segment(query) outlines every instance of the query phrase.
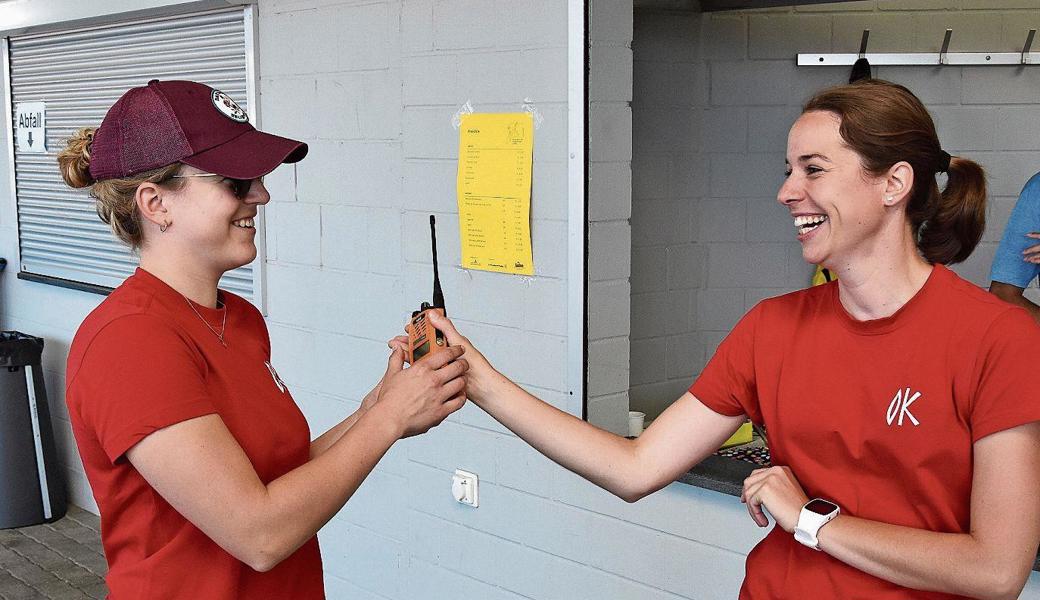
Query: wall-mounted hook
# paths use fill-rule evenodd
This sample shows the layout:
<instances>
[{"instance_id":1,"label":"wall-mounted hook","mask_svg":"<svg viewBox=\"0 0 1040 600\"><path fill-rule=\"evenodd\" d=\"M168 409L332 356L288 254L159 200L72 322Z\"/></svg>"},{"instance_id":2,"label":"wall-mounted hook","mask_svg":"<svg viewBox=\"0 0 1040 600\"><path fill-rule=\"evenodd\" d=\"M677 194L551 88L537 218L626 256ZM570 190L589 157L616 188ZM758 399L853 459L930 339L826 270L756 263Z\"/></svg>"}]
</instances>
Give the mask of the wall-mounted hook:
<instances>
[{"instance_id":1,"label":"wall-mounted hook","mask_svg":"<svg viewBox=\"0 0 1040 600\"><path fill-rule=\"evenodd\" d=\"M870 29L864 29L862 35L858 58L865 58L868 41L870 33Z\"/></svg>"},{"instance_id":2,"label":"wall-mounted hook","mask_svg":"<svg viewBox=\"0 0 1040 600\"><path fill-rule=\"evenodd\" d=\"M939 59L939 64L942 65L948 64L947 55L952 35L952 29L946 29L944 39L941 47Z\"/></svg>"},{"instance_id":3,"label":"wall-mounted hook","mask_svg":"<svg viewBox=\"0 0 1040 600\"><path fill-rule=\"evenodd\" d=\"M1022 52L1021 61L1022 65L1029 64L1029 60L1028 55L1030 51L1037 29L1031 29L1028 33Z\"/></svg>"}]
</instances>

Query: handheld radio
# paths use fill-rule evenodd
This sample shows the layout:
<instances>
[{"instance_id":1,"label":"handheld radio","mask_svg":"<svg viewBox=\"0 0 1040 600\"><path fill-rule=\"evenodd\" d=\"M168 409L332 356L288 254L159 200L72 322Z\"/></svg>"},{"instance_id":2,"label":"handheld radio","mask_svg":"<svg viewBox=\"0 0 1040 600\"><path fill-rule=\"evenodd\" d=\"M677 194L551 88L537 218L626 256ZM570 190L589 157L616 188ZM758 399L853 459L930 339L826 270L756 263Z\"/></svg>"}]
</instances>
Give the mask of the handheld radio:
<instances>
[{"instance_id":1,"label":"handheld radio","mask_svg":"<svg viewBox=\"0 0 1040 600\"><path fill-rule=\"evenodd\" d=\"M434 283L432 303L422 302L419 310L412 312L411 322L405 327L409 338L408 349L408 362L411 364L448 347L447 339L441 331L436 329L426 316L432 311L437 311L442 315L446 316L444 301L439 279L435 225L435 216L430 214L430 220L434 277Z\"/></svg>"}]
</instances>

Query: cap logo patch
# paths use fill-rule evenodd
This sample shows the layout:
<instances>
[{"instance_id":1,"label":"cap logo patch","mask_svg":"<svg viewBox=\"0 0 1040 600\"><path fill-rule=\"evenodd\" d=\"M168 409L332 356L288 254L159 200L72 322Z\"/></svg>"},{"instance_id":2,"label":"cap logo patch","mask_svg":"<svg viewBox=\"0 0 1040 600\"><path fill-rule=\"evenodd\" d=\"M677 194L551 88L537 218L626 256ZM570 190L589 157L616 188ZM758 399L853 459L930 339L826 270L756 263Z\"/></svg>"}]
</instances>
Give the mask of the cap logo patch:
<instances>
[{"instance_id":1,"label":"cap logo patch","mask_svg":"<svg viewBox=\"0 0 1040 600\"><path fill-rule=\"evenodd\" d=\"M241 123L245 123L249 121L247 113L242 109L226 94L213 88L211 95L211 99L214 106L223 114L231 120Z\"/></svg>"}]
</instances>

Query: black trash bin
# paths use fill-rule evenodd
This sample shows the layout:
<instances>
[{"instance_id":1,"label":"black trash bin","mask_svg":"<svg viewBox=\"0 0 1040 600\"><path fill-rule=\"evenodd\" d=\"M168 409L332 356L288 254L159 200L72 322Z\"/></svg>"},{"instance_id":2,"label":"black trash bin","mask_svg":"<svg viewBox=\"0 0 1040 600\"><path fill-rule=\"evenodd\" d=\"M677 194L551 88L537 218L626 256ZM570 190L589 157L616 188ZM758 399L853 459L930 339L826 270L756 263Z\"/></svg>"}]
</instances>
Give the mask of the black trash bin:
<instances>
[{"instance_id":1,"label":"black trash bin","mask_svg":"<svg viewBox=\"0 0 1040 600\"><path fill-rule=\"evenodd\" d=\"M66 495L64 482L57 458L41 363L44 339L12 331L0 332L0 528L11 528L56 521L66 514Z\"/></svg>"}]
</instances>

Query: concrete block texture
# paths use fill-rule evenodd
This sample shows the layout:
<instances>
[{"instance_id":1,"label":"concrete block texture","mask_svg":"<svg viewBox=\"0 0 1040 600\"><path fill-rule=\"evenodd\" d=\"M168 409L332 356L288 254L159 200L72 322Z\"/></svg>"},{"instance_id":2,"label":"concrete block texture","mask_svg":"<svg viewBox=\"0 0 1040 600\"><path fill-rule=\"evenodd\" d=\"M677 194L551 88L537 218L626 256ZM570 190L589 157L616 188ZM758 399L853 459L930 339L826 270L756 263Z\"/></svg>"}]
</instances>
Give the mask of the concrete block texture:
<instances>
[{"instance_id":1,"label":"concrete block texture","mask_svg":"<svg viewBox=\"0 0 1040 600\"><path fill-rule=\"evenodd\" d=\"M460 101L464 98L472 101L477 106L488 103L521 103L525 93L521 88L525 80L517 77L521 64L521 52L516 50L460 54L458 58L458 88ZM564 68L567 61L563 60Z\"/></svg>"},{"instance_id":2,"label":"concrete block texture","mask_svg":"<svg viewBox=\"0 0 1040 600\"><path fill-rule=\"evenodd\" d=\"M734 15L723 13L714 13L709 15L703 15L700 19L700 32L701 50L703 58L707 60L714 60L729 61L746 59L748 51L748 17L744 15Z\"/></svg>"},{"instance_id":3,"label":"concrete block texture","mask_svg":"<svg viewBox=\"0 0 1040 600\"><path fill-rule=\"evenodd\" d=\"M588 216L591 221L600 221L626 219L630 218L633 192L632 165L626 161L604 162L590 163L589 170L588 193L589 197ZM545 183L554 189L563 187L563 177L556 177L551 181ZM564 193L563 188L548 194L550 198L557 197ZM540 195L545 192L544 187L536 185L536 189L542 188Z\"/></svg>"},{"instance_id":4,"label":"concrete block texture","mask_svg":"<svg viewBox=\"0 0 1040 600\"><path fill-rule=\"evenodd\" d=\"M633 204L633 214L631 218L633 246L675 243L684 243L692 240L691 235L690 215L692 214L692 201L684 199L643 201Z\"/></svg>"},{"instance_id":5,"label":"concrete block texture","mask_svg":"<svg viewBox=\"0 0 1040 600\"><path fill-rule=\"evenodd\" d=\"M952 153L963 153L969 156L972 152L993 150L998 143L996 135L998 113L991 107L962 107L944 106L933 108L930 112L935 123L940 142L943 148ZM1002 149L1006 149L1006 145L1000 144Z\"/></svg>"},{"instance_id":6,"label":"concrete block texture","mask_svg":"<svg viewBox=\"0 0 1040 600\"><path fill-rule=\"evenodd\" d=\"M791 59L801 52L829 52L831 48L831 19L827 16L793 14L789 15L755 15L750 17L749 48L749 56L753 59Z\"/></svg>"},{"instance_id":7,"label":"concrete block texture","mask_svg":"<svg viewBox=\"0 0 1040 600\"><path fill-rule=\"evenodd\" d=\"M302 203L333 204L357 206L402 207L401 188L401 145L396 143L380 141L320 141L311 143L308 157L296 166L296 199ZM380 178L373 177L372 173L380 173Z\"/></svg>"},{"instance_id":8,"label":"concrete block texture","mask_svg":"<svg viewBox=\"0 0 1040 600\"><path fill-rule=\"evenodd\" d=\"M316 204L293 202L268 204L267 209L268 213L274 213L273 226L269 232L276 240L279 251L279 261L317 266L321 263L321 245L322 241L321 220L321 206Z\"/></svg>"},{"instance_id":9,"label":"concrete block texture","mask_svg":"<svg viewBox=\"0 0 1040 600\"><path fill-rule=\"evenodd\" d=\"M566 47L554 47L552 48L541 48L522 51L520 57L521 84L517 95L507 100L515 102L530 100L537 103L554 102L567 102L568 60ZM630 85L628 93L619 95L620 102L630 100ZM631 74L631 68L617 75L622 82L618 85L624 86L623 74Z\"/></svg>"},{"instance_id":10,"label":"concrete block texture","mask_svg":"<svg viewBox=\"0 0 1040 600\"><path fill-rule=\"evenodd\" d=\"M1033 1L1034 6L1028 10L1008 11L1002 16L1003 26L1003 38L998 50L1013 52L1022 50L1026 38L1030 29L1040 29L1040 2ZM1032 48L1035 52L1035 44Z\"/></svg>"},{"instance_id":11,"label":"concrete block texture","mask_svg":"<svg viewBox=\"0 0 1040 600\"><path fill-rule=\"evenodd\" d=\"M588 290L588 340L595 340L628 335L630 330L630 306L632 302L631 289L628 280L616 280L614 281L590 282Z\"/></svg>"},{"instance_id":12,"label":"concrete block texture","mask_svg":"<svg viewBox=\"0 0 1040 600\"><path fill-rule=\"evenodd\" d=\"M459 56L455 54L426 55L408 56L403 59L403 105L412 106L436 104L453 105L460 103L459 74Z\"/></svg>"},{"instance_id":13,"label":"concrete block texture","mask_svg":"<svg viewBox=\"0 0 1040 600\"><path fill-rule=\"evenodd\" d=\"M596 101L615 102L631 101L633 97L633 80L634 72L632 67L633 55L632 49L623 45L594 45L590 47L588 92L589 98Z\"/></svg>"},{"instance_id":14,"label":"concrete block texture","mask_svg":"<svg viewBox=\"0 0 1040 600\"><path fill-rule=\"evenodd\" d=\"M669 286L668 273L670 248L665 245L637 246L633 245L631 259L631 272L630 281L633 294L661 291L665 291Z\"/></svg>"},{"instance_id":15,"label":"concrete block texture","mask_svg":"<svg viewBox=\"0 0 1040 600\"><path fill-rule=\"evenodd\" d=\"M401 46L402 53L406 54L432 51L434 47L434 26L433 11L435 0L409 0L401 4L401 23L399 39Z\"/></svg>"},{"instance_id":16,"label":"concrete block texture","mask_svg":"<svg viewBox=\"0 0 1040 600\"><path fill-rule=\"evenodd\" d=\"M916 32L914 19L904 13L857 13L832 15L832 52L858 52L864 29L870 29L868 52L906 52L911 51Z\"/></svg>"},{"instance_id":17,"label":"concrete block texture","mask_svg":"<svg viewBox=\"0 0 1040 600\"><path fill-rule=\"evenodd\" d=\"M1040 88L1040 71L1034 68L1023 68L1011 66L996 66L976 69L965 68L962 78L963 93L962 97L965 104L1036 104L1036 90Z\"/></svg>"},{"instance_id":18,"label":"concrete block texture","mask_svg":"<svg viewBox=\"0 0 1040 600\"><path fill-rule=\"evenodd\" d=\"M435 50L450 51L479 48L494 48L502 39L502 35L506 27L505 17L503 13L506 3L499 0L490 1L472 0L435 0L433 8L434 43Z\"/></svg>"},{"instance_id":19,"label":"concrete block texture","mask_svg":"<svg viewBox=\"0 0 1040 600\"><path fill-rule=\"evenodd\" d=\"M630 151L634 156L623 157L623 160L637 160L647 152L671 152L678 148L684 148L691 152L698 151L701 145L701 133L698 127L699 121L698 116L689 110L683 109L678 110L674 107L647 105L640 105L638 100L633 102L632 126L634 136Z\"/></svg>"},{"instance_id":20,"label":"concrete block texture","mask_svg":"<svg viewBox=\"0 0 1040 600\"><path fill-rule=\"evenodd\" d=\"M784 107L748 107L748 123L747 127L748 151L753 152L775 152L779 150L786 153L787 137L791 128L801 113L801 106L786 106Z\"/></svg>"},{"instance_id":21,"label":"concrete block texture","mask_svg":"<svg viewBox=\"0 0 1040 600\"><path fill-rule=\"evenodd\" d=\"M341 71L356 71L387 68L394 45L392 39L396 38L397 22L392 22L388 3L368 3L364 4L342 4L303 9L273 16L270 25L261 25L261 31L266 34L265 43L270 42L271 53L261 52L261 57L271 56L276 45L284 55L271 61L262 68L270 75L281 74L323 73Z\"/></svg>"},{"instance_id":22,"label":"concrete block texture","mask_svg":"<svg viewBox=\"0 0 1040 600\"><path fill-rule=\"evenodd\" d=\"M593 341L589 343L588 354L589 360L588 393L590 398L597 398L608 395L627 393L629 386L628 366L630 362L629 339L624 337Z\"/></svg>"},{"instance_id":23,"label":"concrete block texture","mask_svg":"<svg viewBox=\"0 0 1040 600\"><path fill-rule=\"evenodd\" d=\"M747 216L747 209L746 202L739 198L706 198L699 201L696 214L696 221L693 226L695 233L694 239L698 241L711 242L739 241L745 239Z\"/></svg>"},{"instance_id":24,"label":"concrete block texture","mask_svg":"<svg viewBox=\"0 0 1040 600\"><path fill-rule=\"evenodd\" d=\"M878 0L878 9L884 11L888 10L895 11L927 11L950 10L959 8L959 0Z\"/></svg>"},{"instance_id":25,"label":"concrete block texture","mask_svg":"<svg viewBox=\"0 0 1040 600\"><path fill-rule=\"evenodd\" d=\"M768 197L775 194L781 185L784 171L785 148L780 148L772 152L741 154L712 154L710 158L711 172L711 196L722 198Z\"/></svg>"},{"instance_id":26,"label":"concrete block texture","mask_svg":"<svg viewBox=\"0 0 1040 600\"><path fill-rule=\"evenodd\" d=\"M586 413L588 422L600 428L618 435L627 435L628 429L628 420L627 413L630 407L629 392L627 390L615 394L597 397L588 396Z\"/></svg>"},{"instance_id":27,"label":"concrete block texture","mask_svg":"<svg viewBox=\"0 0 1040 600\"><path fill-rule=\"evenodd\" d=\"M711 105L716 106L754 106L783 105L789 103L793 92L792 87L796 68L794 60L777 60L775 61L715 61L710 64L711 90Z\"/></svg>"},{"instance_id":28,"label":"concrete block texture","mask_svg":"<svg viewBox=\"0 0 1040 600\"><path fill-rule=\"evenodd\" d=\"M793 9L797 12L836 12L840 13L852 11L874 11L876 7L875 0L859 0L851 2L839 2L814 4L796 5Z\"/></svg>"},{"instance_id":29,"label":"concrete block texture","mask_svg":"<svg viewBox=\"0 0 1040 600\"><path fill-rule=\"evenodd\" d=\"M657 106L679 106L687 108L695 104L702 104L708 92L703 79L703 66L693 63L644 62L633 76L633 100L637 102L648 101ZM639 90L637 96L635 90Z\"/></svg>"},{"instance_id":30,"label":"concrete block texture","mask_svg":"<svg viewBox=\"0 0 1040 600\"><path fill-rule=\"evenodd\" d=\"M592 0L588 5L589 19L589 38L592 45L627 45L632 42L633 32L633 0Z\"/></svg>"},{"instance_id":31,"label":"concrete block texture","mask_svg":"<svg viewBox=\"0 0 1040 600\"><path fill-rule=\"evenodd\" d=\"M633 27L633 49L638 61L659 62L693 63L701 59L700 48L696 40L697 32L701 25L701 16L692 14L665 14L638 10Z\"/></svg>"},{"instance_id":32,"label":"concrete block texture","mask_svg":"<svg viewBox=\"0 0 1040 600\"><path fill-rule=\"evenodd\" d=\"M1003 106L995 109L995 145L1004 150L1040 150L1040 104L1018 106Z\"/></svg>"},{"instance_id":33,"label":"concrete block texture","mask_svg":"<svg viewBox=\"0 0 1040 600\"><path fill-rule=\"evenodd\" d=\"M588 241L589 249L588 253L587 276L589 281L612 280L628 278L630 271L631 228L629 221L617 221L594 222L589 224Z\"/></svg>"},{"instance_id":34,"label":"concrete block texture","mask_svg":"<svg viewBox=\"0 0 1040 600\"><path fill-rule=\"evenodd\" d=\"M588 125L589 131L589 160L598 162L617 161L630 161L632 157L633 123L631 107L624 103L593 103L590 113Z\"/></svg>"},{"instance_id":35,"label":"concrete block texture","mask_svg":"<svg viewBox=\"0 0 1040 600\"><path fill-rule=\"evenodd\" d=\"M924 52L938 52L941 48L946 29L952 29L950 52L978 52L993 51L1001 45L1003 21L1001 14L984 12L930 12L912 16L916 32L914 44L914 50Z\"/></svg>"},{"instance_id":36,"label":"concrete block texture","mask_svg":"<svg viewBox=\"0 0 1040 600\"><path fill-rule=\"evenodd\" d=\"M993 10L998 9L1040 9L1040 0L998 0L994 1L984 0L961 0L961 5L964 10L979 9Z\"/></svg>"}]
</instances>

